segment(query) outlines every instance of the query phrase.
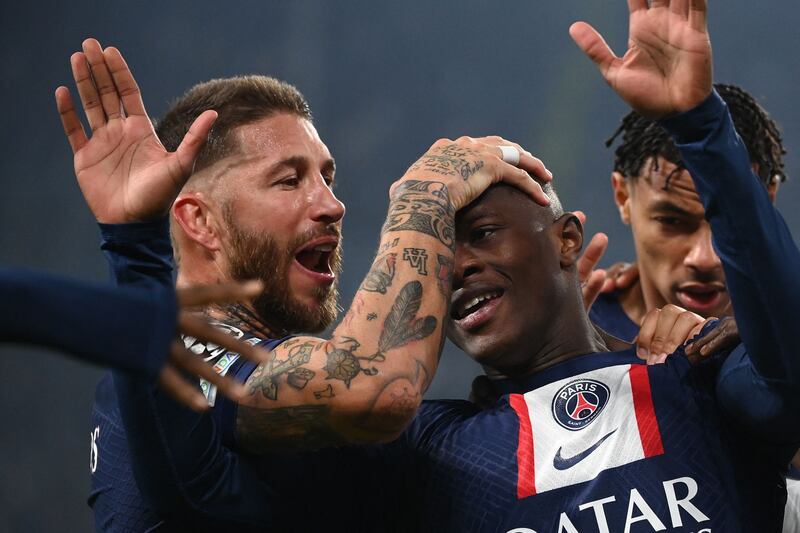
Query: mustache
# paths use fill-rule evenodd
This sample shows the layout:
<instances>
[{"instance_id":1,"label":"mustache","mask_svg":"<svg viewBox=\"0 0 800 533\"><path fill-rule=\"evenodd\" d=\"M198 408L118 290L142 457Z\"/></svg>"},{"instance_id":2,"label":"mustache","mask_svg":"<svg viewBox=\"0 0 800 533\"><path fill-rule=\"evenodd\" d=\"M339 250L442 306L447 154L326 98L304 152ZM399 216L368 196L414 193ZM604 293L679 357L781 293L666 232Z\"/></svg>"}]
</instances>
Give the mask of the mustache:
<instances>
[{"instance_id":1,"label":"mustache","mask_svg":"<svg viewBox=\"0 0 800 533\"><path fill-rule=\"evenodd\" d=\"M323 237L335 237L341 244L342 237L341 228L338 223L327 224L324 228L311 229L294 238L289 244L288 248L290 252L293 252L309 241Z\"/></svg>"}]
</instances>

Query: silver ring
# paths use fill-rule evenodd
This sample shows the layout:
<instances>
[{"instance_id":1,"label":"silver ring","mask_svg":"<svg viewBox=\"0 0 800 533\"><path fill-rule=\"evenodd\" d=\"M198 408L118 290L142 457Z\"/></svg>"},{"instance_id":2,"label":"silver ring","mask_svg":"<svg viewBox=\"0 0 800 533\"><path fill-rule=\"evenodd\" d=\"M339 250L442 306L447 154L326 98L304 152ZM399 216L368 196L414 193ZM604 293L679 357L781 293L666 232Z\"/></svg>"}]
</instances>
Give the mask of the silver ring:
<instances>
[{"instance_id":1,"label":"silver ring","mask_svg":"<svg viewBox=\"0 0 800 533\"><path fill-rule=\"evenodd\" d=\"M502 157L501 155L503 161L514 166L518 166L520 159L520 155L519 151L516 147L508 145L502 145L498 146L502 153Z\"/></svg>"}]
</instances>

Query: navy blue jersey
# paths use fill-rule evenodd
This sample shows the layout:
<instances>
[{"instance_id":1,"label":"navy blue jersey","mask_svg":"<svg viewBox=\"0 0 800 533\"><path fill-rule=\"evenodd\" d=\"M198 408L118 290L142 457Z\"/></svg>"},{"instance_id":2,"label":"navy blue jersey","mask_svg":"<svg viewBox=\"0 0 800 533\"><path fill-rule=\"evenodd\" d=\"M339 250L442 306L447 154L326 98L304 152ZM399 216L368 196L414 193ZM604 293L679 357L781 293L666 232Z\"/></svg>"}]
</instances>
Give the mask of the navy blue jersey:
<instances>
[{"instance_id":1,"label":"navy blue jersey","mask_svg":"<svg viewBox=\"0 0 800 533\"><path fill-rule=\"evenodd\" d=\"M235 442L224 443L221 429L231 422L183 411L147 413L144 402L129 402L125 423L138 429L154 418L167 430L178 424L193 428L192 440L173 431L161 440L149 438L147 431L130 431L131 461L141 490L151 502L166 502L159 510L179 523L247 525L254 529L282 531L499 531L521 533L560 531L779 531L785 495L783 478L787 462L800 443L800 362L794 345L800 282L796 275L800 255L783 221L752 174L749 159L720 98L715 93L697 109L663 122L673 135L705 205L744 342L723 359L713 358L694 368L680 351L663 365L648 367L630 353L594 354L569 360L521 381L497 383L505 394L493 410L481 411L467 402L425 402L408 430L394 443L378 446L353 446L308 453L253 457L233 452ZM147 396L147 391L130 389L124 397Z\"/></svg>"},{"instance_id":2,"label":"navy blue jersey","mask_svg":"<svg viewBox=\"0 0 800 533\"><path fill-rule=\"evenodd\" d=\"M154 378L158 375L168 354L176 326L176 304L174 290L122 288L110 287L46 274L15 269L0 268L0 301L6 303L0 322L0 341L31 344L55 349L93 363L138 373Z\"/></svg>"},{"instance_id":3,"label":"navy blue jersey","mask_svg":"<svg viewBox=\"0 0 800 533\"><path fill-rule=\"evenodd\" d=\"M601 293L596 300L590 309L589 314L590 320L596 325L606 332L614 336L627 342L632 343L639 331L639 326L631 320L625 312L619 300L619 292L615 291L608 293Z\"/></svg>"}]
</instances>

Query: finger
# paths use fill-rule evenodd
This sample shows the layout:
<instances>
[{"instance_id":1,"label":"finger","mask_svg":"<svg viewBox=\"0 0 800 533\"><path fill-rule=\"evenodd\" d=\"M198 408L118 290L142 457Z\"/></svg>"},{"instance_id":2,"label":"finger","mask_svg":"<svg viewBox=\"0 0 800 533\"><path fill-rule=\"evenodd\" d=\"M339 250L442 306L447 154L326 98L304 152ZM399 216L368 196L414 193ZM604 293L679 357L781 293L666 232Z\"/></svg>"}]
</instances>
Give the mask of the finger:
<instances>
[{"instance_id":1,"label":"finger","mask_svg":"<svg viewBox=\"0 0 800 533\"><path fill-rule=\"evenodd\" d=\"M183 178L183 182L189 179L194 161L205 142L212 126L218 115L216 111L211 110L207 110L197 117L186 134L175 152L175 158L180 168L180 174Z\"/></svg>"},{"instance_id":2,"label":"finger","mask_svg":"<svg viewBox=\"0 0 800 533\"><path fill-rule=\"evenodd\" d=\"M672 353L692 338L692 332L698 325L702 326L704 319L698 315L685 311L679 315L666 337L663 352L667 354Z\"/></svg>"},{"instance_id":3,"label":"finger","mask_svg":"<svg viewBox=\"0 0 800 533\"><path fill-rule=\"evenodd\" d=\"M170 366L166 366L162 370L158 380L159 386L177 400L195 411L202 412L208 410L209 406L207 401L201 392L183 378L180 373Z\"/></svg>"},{"instance_id":4,"label":"finger","mask_svg":"<svg viewBox=\"0 0 800 533\"><path fill-rule=\"evenodd\" d=\"M573 215L579 220L582 226L585 226L587 218L585 213L583 211L578 210L574 211L573 210Z\"/></svg>"},{"instance_id":5,"label":"finger","mask_svg":"<svg viewBox=\"0 0 800 533\"><path fill-rule=\"evenodd\" d=\"M102 107L99 95L92 79L87 61L85 55L81 52L77 52L71 56L70 61L75 82L90 128L94 131L106 124L106 117Z\"/></svg>"},{"instance_id":6,"label":"finger","mask_svg":"<svg viewBox=\"0 0 800 533\"><path fill-rule=\"evenodd\" d=\"M185 308L204 306L215 304L233 303L248 300L259 295L263 290L263 283L256 280L240 283L233 283L198 286L177 289L176 294L179 306Z\"/></svg>"},{"instance_id":7,"label":"finger","mask_svg":"<svg viewBox=\"0 0 800 533\"><path fill-rule=\"evenodd\" d=\"M651 0L651 3L650 7L653 8L663 8L668 6L670 2L668 1L670 0Z\"/></svg>"},{"instance_id":8,"label":"finger","mask_svg":"<svg viewBox=\"0 0 800 533\"><path fill-rule=\"evenodd\" d=\"M76 111L68 89L63 86L59 86L56 90L55 94L56 104L64 131L73 153L78 152L88 141L85 131Z\"/></svg>"},{"instance_id":9,"label":"finger","mask_svg":"<svg viewBox=\"0 0 800 533\"><path fill-rule=\"evenodd\" d=\"M580 282L586 281L591 273L595 268L603 256L608 246L608 237L603 233L597 233L591 239L577 263L577 271ZM602 280L605 281L605 274Z\"/></svg>"},{"instance_id":10,"label":"finger","mask_svg":"<svg viewBox=\"0 0 800 533\"><path fill-rule=\"evenodd\" d=\"M584 308L588 311L591 307L604 286L606 275L605 271L601 270L594 270L589 276L586 282L582 286L582 291L584 302Z\"/></svg>"},{"instance_id":11,"label":"finger","mask_svg":"<svg viewBox=\"0 0 800 533\"><path fill-rule=\"evenodd\" d=\"M677 322L681 315L686 310L673 305L666 305L661 309L661 313L658 316L658 320L650 341L649 351L654 354L661 355L671 353L668 349L667 342L670 336L671 331L676 327Z\"/></svg>"},{"instance_id":12,"label":"finger","mask_svg":"<svg viewBox=\"0 0 800 533\"><path fill-rule=\"evenodd\" d=\"M501 160L497 162L500 166L493 183L504 182L521 190L533 199L538 205L547 206L550 204L550 199L544 192L541 184L525 171Z\"/></svg>"},{"instance_id":13,"label":"finger","mask_svg":"<svg viewBox=\"0 0 800 533\"><path fill-rule=\"evenodd\" d=\"M610 293L616 291L616 285L614 279L610 277L606 270L606 278L600 291L602 293Z\"/></svg>"},{"instance_id":14,"label":"finger","mask_svg":"<svg viewBox=\"0 0 800 533\"><path fill-rule=\"evenodd\" d=\"M136 116L134 115L147 116L139 88L127 64L118 49L114 47L108 47L103 51L103 55L107 64L123 106L126 116Z\"/></svg>"},{"instance_id":15,"label":"finger","mask_svg":"<svg viewBox=\"0 0 800 533\"><path fill-rule=\"evenodd\" d=\"M216 386L219 392L232 400L237 402L246 396L246 390L244 386L229 377L221 376L207 363L184 348L181 343L176 342L171 353L170 361L177 367L193 375L206 380L212 385Z\"/></svg>"},{"instance_id":16,"label":"finger","mask_svg":"<svg viewBox=\"0 0 800 533\"><path fill-rule=\"evenodd\" d=\"M551 171L546 166L541 159L536 157L530 152L517 143L508 140L498 136L491 136L480 139L483 142L488 142L496 146L502 145L511 146L517 149L520 155L519 161L516 166L529 172L541 181L547 183L552 181L553 175ZM498 152L502 158L502 150Z\"/></svg>"},{"instance_id":17,"label":"finger","mask_svg":"<svg viewBox=\"0 0 800 533\"><path fill-rule=\"evenodd\" d=\"M628 5L630 13L641 10L646 10L648 7L647 0L628 0Z\"/></svg>"},{"instance_id":18,"label":"finger","mask_svg":"<svg viewBox=\"0 0 800 533\"><path fill-rule=\"evenodd\" d=\"M645 316L643 320L636 340L637 350L637 355L642 359L646 359L650 356L651 350L652 338L655 332L658 320L658 316L662 310L655 308L649 311Z\"/></svg>"},{"instance_id":19,"label":"finger","mask_svg":"<svg viewBox=\"0 0 800 533\"><path fill-rule=\"evenodd\" d=\"M184 312L178 316L178 328L183 334L207 341L223 347L232 352L238 353L247 359L257 363L264 363L269 361L270 357L269 353L265 350L257 348L250 344L239 340L227 333L214 327L203 319Z\"/></svg>"},{"instance_id":20,"label":"finger","mask_svg":"<svg viewBox=\"0 0 800 533\"><path fill-rule=\"evenodd\" d=\"M689 11L689 0L671 0L669 3L670 12L674 13L684 19L688 19Z\"/></svg>"},{"instance_id":21,"label":"finger","mask_svg":"<svg viewBox=\"0 0 800 533\"><path fill-rule=\"evenodd\" d=\"M90 38L83 41L83 50L90 67L92 77L100 99L103 110L108 120L113 120L121 117L120 113L121 109L120 98L110 72L106 63L100 43L95 39Z\"/></svg>"},{"instance_id":22,"label":"finger","mask_svg":"<svg viewBox=\"0 0 800 533\"><path fill-rule=\"evenodd\" d=\"M599 33L591 26L584 22L576 22L570 27L569 32L572 38L581 50L593 61L607 81L617 61L619 60Z\"/></svg>"},{"instance_id":23,"label":"finger","mask_svg":"<svg viewBox=\"0 0 800 533\"><path fill-rule=\"evenodd\" d=\"M631 264L626 264L616 277L615 280L615 285L618 290L623 290L633 285L639 278L639 272L637 263L629 263Z\"/></svg>"},{"instance_id":24,"label":"finger","mask_svg":"<svg viewBox=\"0 0 800 533\"><path fill-rule=\"evenodd\" d=\"M690 0L689 9L689 24L692 29L705 33L707 32L707 4L706 0Z\"/></svg>"}]
</instances>

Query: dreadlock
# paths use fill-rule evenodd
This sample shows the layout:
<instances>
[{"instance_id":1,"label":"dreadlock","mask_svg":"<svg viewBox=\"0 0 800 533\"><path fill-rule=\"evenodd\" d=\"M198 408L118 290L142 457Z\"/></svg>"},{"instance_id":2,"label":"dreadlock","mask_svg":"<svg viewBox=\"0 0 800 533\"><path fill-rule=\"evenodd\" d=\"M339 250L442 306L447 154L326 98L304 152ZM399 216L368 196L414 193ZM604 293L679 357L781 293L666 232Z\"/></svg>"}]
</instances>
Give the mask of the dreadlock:
<instances>
[{"instance_id":1,"label":"dreadlock","mask_svg":"<svg viewBox=\"0 0 800 533\"><path fill-rule=\"evenodd\" d=\"M759 177L765 186L786 180L784 169L783 155L786 154L777 125L768 114L749 93L734 85L715 84L714 87L726 103L730 112L736 129L743 141L749 153L751 162L757 165ZM620 125L611 138L606 141L606 146L610 147L621 134L622 140L615 152L614 170L620 173L628 179L636 179L642 172L645 164L649 161L653 170L658 170L658 155L677 166L676 170L667 177L665 188L669 186L669 179L684 169L679 153L667 132L661 125L634 112L630 112L623 119Z\"/></svg>"}]
</instances>

